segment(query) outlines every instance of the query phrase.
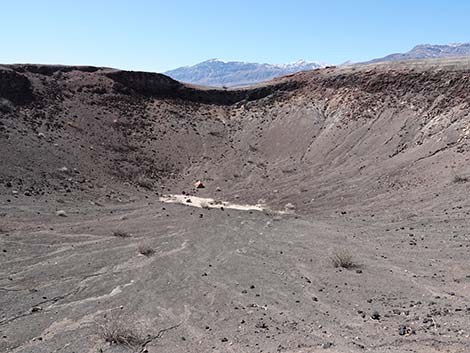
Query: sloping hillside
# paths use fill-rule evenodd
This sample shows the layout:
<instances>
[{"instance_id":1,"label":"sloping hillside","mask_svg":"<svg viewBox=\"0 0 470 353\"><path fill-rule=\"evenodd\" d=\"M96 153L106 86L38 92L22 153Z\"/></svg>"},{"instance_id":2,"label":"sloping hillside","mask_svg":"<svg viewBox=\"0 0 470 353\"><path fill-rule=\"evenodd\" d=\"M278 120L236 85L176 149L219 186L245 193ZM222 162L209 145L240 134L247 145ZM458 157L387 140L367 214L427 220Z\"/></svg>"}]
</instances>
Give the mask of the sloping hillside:
<instances>
[{"instance_id":1,"label":"sloping hillside","mask_svg":"<svg viewBox=\"0 0 470 353\"><path fill-rule=\"evenodd\" d=\"M462 187L451 182L455 175L465 177L469 174L465 161L468 149L468 62L438 61L416 66L384 65L314 71L296 74L263 85L241 90L198 89L183 85L162 75L93 68L15 66L3 68L2 137L0 141L3 153L1 177L3 193L11 191L6 185L11 185L21 194L39 195L54 192L95 192L99 185L124 186L123 182L146 185L158 192L190 190L193 180L204 179L208 187L202 192L209 194L220 188L226 197L239 197L254 203L260 199L279 207L289 202L303 210L332 208L350 203L355 206L379 202L431 200L442 191Z\"/></svg>"}]
</instances>

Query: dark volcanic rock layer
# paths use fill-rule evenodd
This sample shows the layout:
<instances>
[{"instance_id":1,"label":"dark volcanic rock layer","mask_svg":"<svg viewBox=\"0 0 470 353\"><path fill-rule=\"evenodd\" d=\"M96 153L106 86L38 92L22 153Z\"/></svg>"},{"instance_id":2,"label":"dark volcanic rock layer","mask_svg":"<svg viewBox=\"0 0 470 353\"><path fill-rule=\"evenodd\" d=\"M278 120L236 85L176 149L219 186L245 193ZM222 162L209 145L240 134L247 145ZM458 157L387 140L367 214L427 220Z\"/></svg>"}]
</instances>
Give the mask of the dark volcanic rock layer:
<instances>
[{"instance_id":1,"label":"dark volcanic rock layer","mask_svg":"<svg viewBox=\"0 0 470 353\"><path fill-rule=\"evenodd\" d=\"M20 104L24 104L31 101L32 95L32 90L30 81L23 75L19 74L12 70L0 70L0 97L2 97L12 101L13 103Z\"/></svg>"}]
</instances>

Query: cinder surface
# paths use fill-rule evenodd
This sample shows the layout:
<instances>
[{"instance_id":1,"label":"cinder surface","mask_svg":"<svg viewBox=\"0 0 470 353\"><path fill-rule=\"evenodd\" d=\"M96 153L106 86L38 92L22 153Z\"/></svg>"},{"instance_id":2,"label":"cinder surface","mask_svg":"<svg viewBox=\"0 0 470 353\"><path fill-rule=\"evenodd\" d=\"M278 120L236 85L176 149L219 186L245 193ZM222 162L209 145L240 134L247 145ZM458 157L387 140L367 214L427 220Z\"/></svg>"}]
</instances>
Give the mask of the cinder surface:
<instances>
[{"instance_id":1,"label":"cinder surface","mask_svg":"<svg viewBox=\"0 0 470 353\"><path fill-rule=\"evenodd\" d=\"M452 231L447 220L436 217L417 221L364 216L365 220L348 216L325 218L270 215L258 211L209 210L162 203L152 200L100 207L65 203L68 218L57 217L48 205L16 205L8 209L7 221L12 230L1 235L2 261L1 268L1 350L16 352L72 352L119 351L118 346L108 346L103 339L100 326L118 322L149 335L155 335L162 329L180 324L146 346L149 352L316 352L322 344L333 343L331 351L343 352L436 351L464 352L470 343L468 332L470 306L468 248L468 221L452 211ZM359 267L348 270L334 268L330 257L345 248ZM400 324L416 329L416 335L399 336ZM141 245L154 250L155 254L147 257L138 253ZM131 236L123 239L112 235L115 230L127 231ZM381 320L370 319L376 309Z\"/></svg>"}]
</instances>

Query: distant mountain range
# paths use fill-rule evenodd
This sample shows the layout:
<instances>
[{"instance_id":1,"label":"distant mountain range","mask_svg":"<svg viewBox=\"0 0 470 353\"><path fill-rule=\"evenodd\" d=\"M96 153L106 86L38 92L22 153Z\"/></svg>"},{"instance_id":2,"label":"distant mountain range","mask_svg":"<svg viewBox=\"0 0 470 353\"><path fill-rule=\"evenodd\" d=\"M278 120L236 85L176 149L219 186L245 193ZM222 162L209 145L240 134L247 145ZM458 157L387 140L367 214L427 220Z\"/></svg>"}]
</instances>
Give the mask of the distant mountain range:
<instances>
[{"instance_id":1,"label":"distant mountain range","mask_svg":"<svg viewBox=\"0 0 470 353\"><path fill-rule=\"evenodd\" d=\"M454 43L456 44L440 45L436 45L426 44L418 45L409 51L405 53L396 53L388 55L384 57L371 60L366 63L390 61L415 60L423 59L468 56L470 55L470 43Z\"/></svg>"},{"instance_id":2,"label":"distant mountain range","mask_svg":"<svg viewBox=\"0 0 470 353\"><path fill-rule=\"evenodd\" d=\"M311 70L325 67L325 63L313 62L302 60L296 62L285 64L278 64L256 63L232 61L225 61L218 59L211 59L192 66L187 66L168 71L164 73L176 80L189 83L208 86L237 86L248 85L272 79L281 76L297 72ZM365 62L369 63L408 60L415 60L433 58L439 58L465 56L470 56L470 43L455 43L457 44L439 45L426 44L418 45L406 53L396 53L392 54ZM348 61L340 66L354 65L354 63Z\"/></svg>"},{"instance_id":3,"label":"distant mountain range","mask_svg":"<svg viewBox=\"0 0 470 353\"><path fill-rule=\"evenodd\" d=\"M182 67L163 73L178 81L207 86L237 86L248 85L272 79L281 76L301 71L306 71L324 67L324 64L317 62L310 62L303 60L291 63L283 64L251 63L249 62L225 61L218 59L211 59L195 65Z\"/></svg>"}]
</instances>

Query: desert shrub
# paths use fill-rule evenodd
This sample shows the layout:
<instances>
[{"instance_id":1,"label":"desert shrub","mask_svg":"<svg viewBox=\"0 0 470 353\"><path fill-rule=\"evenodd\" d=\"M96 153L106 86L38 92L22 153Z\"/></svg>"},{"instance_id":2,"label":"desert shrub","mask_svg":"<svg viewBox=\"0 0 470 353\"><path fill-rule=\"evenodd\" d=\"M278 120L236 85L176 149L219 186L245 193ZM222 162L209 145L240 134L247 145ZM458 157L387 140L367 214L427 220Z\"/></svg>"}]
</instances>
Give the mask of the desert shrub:
<instances>
[{"instance_id":1,"label":"desert shrub","mask_svg":"<svg viewBox=\"0 0 470 353\"><path fill-rule=\"evenodd\" d=\"M224 136L223 132L217 131L211 131L208 133L212 136L216 137L220 137L220 138Z\"/></svg>"},{"instance_id":2,"label":"desert shrub","mask_svg":"<svg viewBox=\"0 0 470 353\"><path fill-rule=\"evenodd\" d=\"M147 337L142 334L141 330L132 327L132 325L123 321L118 318L107 320L104 325L101 326L101 335L103 339L107 342L111 344L128 346L129 347L135 347L142 346L146 341Z\"/></svg>"},{"instance_id":3,"label":"desert shrub","mask_svg":"<svg viewBox=\"0 0 470 353\"><path fill-rule=\"evenodd\" d=\"M103 87L98 87L91 89L91 91L92 93L101 95L107 93L106 89Z\"/></svg>"},{"instance_id":4,"label":"desert shrub","mask_svg":"<svg viewBox=\"0 0 470 353\"><path fill-rule=\"evenodd\" d=\"M15 109L15 105L14 107L13 103L6 99L2 98L0 98L0 112L6 113L10 113L14 111Z\"/></svg>"},{"instance_id":5,"label":"desert shrub","mask_svg":"<svg viewBox=\"0 0 470 353\"><path fill-rule=\"evenodd\" d=\"M359 266L355 263L353 258L349 251L345 250L341 250L334 253L331 257L331 261L334 267L336 268L340 268L349 269Z\"/></svg>"},{"instance_id":6,"label":"desert shrub","mask_svg":"<svg viewBox=\"0 0 470 353\"><path fill-rule=\"evenodd\" d=\"M138 148L137 146L129 144L128 142L126 142L116 141L108 145L109 148L115 152L122 153L127 153L134 152L139 149Z\"/></svg>"},{"instance_id":7,"label":"desert shrub","mask_svg":"<svg viewBox=\"0 0 470 353\"><path fill-rule=\"evenodd\" d=\"M451 167L452 181L454 183L465 183L469 181L470 179L470 178L463 175L455 170L455 167Z\"/></svg>"},{"instance_id":8,"label":"desert shrub","mask_svg":"<svg viewBox=\"0 0 470 353\"><path fill-rule=\"evenodd\" d=\"M143 255L149 257L155 254L155 250L150 246L145 244L141 244L138 248L138 252Z\"/></svg>"},{"instance_id":9,"label":"desert shrub","mask_svg":"<svg viewBox=\"0 0 470 353\"><path fill-rule=\"evenodd\" d=\"M452 181L455 183L465 183L469 181L469 178L461 175L455 174L453 177Z\"/></svg>"},{"instance_id":10,"label":"desert shrub","mask_svg":"<svg viewBox=\"0 0 470 353\"><path fill-rule=\"evenodd\" d=\"M142 187L149 190L152 190L154 186L153 181L153 180L142 176L137 179L137 184Z\"/></svg>"},{"instance_id":11,"label":"desert shrub","mask_svg":"<svg viewBox=\"0 0 470 353\"><path fill-rule=\"evenodd\" d=\"M148 322L146 325L141 321L137 320L133 317L124 317L120 314L116 315L110 314L111 315L105 314L105 320L103 324L99 326L101 329L101 337L107 342L112 345L120 345L138 352L147 352L146 345L147 345L154 340L161 338L164 333L177 328L182 324L182 322L160 329L155 335L151 335L146 331L149 329Z\"/></svg>"},{"instance_id":12,"label":"desert shrub","mask_svg":"<svg viewBox=\"0 0 470 353\"><path fill-rule=\"evenodd\" d=\"M113 232L113 236L117 237L126 238L131 236L130 233L122 230L117 230Z\"/></svg>"}]
</instances>

